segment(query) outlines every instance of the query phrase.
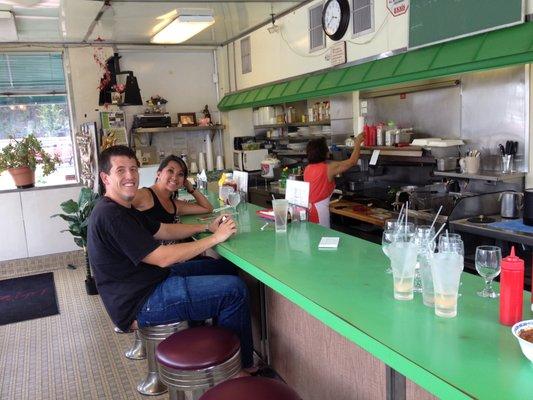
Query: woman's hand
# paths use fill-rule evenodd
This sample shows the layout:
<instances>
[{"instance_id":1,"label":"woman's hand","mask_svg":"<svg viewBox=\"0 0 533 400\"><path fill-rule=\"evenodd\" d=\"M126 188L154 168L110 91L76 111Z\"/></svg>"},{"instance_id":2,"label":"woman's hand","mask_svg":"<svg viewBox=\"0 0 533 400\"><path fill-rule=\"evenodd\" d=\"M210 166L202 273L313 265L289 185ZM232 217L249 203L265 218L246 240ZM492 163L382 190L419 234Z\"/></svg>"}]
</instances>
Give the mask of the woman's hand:
<instances>
[{"instance_id":1,"label":"woman's hand","mask_svg":"<svg viewBox=\"0 0 533 400\"><path fill-rule=\"evenodd\" d=\"M194 191L195 190L191 182L187 179L185 179L184 182L183 186L186 190L188 193L192 194Z\"/></svg>"},{"instance_id":2,"label":"woman's hand","mask_svg":"<svg viewBox=\"0 0 533 400\"><path fill-rule=\"evenodd\" d=\"M354 147L360 147L364 140L364 135L363 133L359 133L354 139Z\"/></svg>"}]
</instances>

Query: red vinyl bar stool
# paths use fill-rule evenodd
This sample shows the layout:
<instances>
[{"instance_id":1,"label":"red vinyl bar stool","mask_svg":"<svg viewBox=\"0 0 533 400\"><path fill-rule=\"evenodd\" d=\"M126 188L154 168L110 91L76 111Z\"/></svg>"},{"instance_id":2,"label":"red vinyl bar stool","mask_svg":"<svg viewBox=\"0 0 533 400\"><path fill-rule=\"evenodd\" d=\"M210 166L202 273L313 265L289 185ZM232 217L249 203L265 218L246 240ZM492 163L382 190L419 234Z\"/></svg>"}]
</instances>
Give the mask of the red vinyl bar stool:
<instances>
[{"instance_id":1,"label":"red vinyl bar stool","mask_svg":"<svg viewBox=\"0 0 533 400\"><path fill-rule=\"evenodd\" d=\"M158 395L166 392L167 388L160 378L158 371L156 359L156 348L158 344L166 339L173 334L188 328L188 321L181 321L169 324L145 327L139 327L138 332L146 350L146 356L148 363L148 372L146 377L138 384L137 388L138 392L144 395Z\"/></svg>"},{"instance_id":2,"label":"red vinyl bar stool","mask_svg":"<svg viewBox=\"0 0 533 400\"><path fill-rule=\"evenodd\" d=\"M114 329L115 333L122 334L134 332L134 341L130 348L125 352L125 356L129 359L134 360L142 360L146 358L146 350L143 342L140 337L138 329L131 329L127 332L122 331L120 328L116 327Z\"/></svg>"},{"instance_id":3,"label":"red vinyl bar stool","mask_svg":"<svg viewBox=\"0 0 533 400\"><path fill-rule=\"evenodd\" d=\"M294 390L282 382L274 379L261 377L243 377L239 378L233 379L224 382L207 391L199 400L302 400Z\"/></svg>"},{"instance_id":4,"label":"red vinyl bar stool","mask_svg":"<svg viewBox=\"0 0 533 400\"><path fill-rule=\"evenodd\" d=\"M204 326L192 328L173 334L157 346L156 355L161 380L168 386L170 400L198 400L201 395L210 388L236 375L241 369L241 359L239 338L232 332L221 327Z\"/></svg>"}]
</instances>

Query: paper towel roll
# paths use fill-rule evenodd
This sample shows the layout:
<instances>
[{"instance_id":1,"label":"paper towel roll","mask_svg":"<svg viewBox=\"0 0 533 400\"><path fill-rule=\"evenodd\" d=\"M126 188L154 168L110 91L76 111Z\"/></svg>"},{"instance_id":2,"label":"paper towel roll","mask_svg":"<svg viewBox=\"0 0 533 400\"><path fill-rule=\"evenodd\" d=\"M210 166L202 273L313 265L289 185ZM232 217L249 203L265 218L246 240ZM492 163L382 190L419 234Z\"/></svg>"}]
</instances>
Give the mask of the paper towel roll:
<instances>
[{"instance_id":1,"label":"paper towel roll","mask_svg":"<svg viewBox=\"0 0 533 400\"><path fill-rule=\"evenodd\" d=\"M205 139L206 145L206 158L207 170L211 172L214 168L213 161L213 147L210 135L210 133L208 132Z\"/></svg>"},{"instance_id":2,"label":"paper towel roll","mask_svg":"<svg viewBox=\"0 0 533 400\"><path fill-rule=\"evenodd\" d=\"M200 172L204 170L206 170L206 166L205 153L201 152L199 153L198 154L198 164L199 170Z\"/></svg>"},{"instance_id":3,"label":"paper towel roll","mask_svg":"<svg viewBox=\"0 0 533 400\"><path fill-rule=\"evenodd\" d=\"M359 116L358 119L357 129L357 133L359 133L363 131L363 129L365 122L365 118L363 116Z\"/></svg>"}]
</instances>

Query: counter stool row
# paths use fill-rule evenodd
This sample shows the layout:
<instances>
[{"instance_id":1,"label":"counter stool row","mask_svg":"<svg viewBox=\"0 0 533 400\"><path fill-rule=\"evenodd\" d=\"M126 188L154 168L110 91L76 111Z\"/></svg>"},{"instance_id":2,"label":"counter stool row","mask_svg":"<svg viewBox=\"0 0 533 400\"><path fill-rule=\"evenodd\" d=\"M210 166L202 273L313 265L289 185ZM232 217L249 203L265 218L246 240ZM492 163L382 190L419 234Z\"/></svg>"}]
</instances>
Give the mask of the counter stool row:
<instances>
[{"instance_id":1,"label":"counter stool row","mask_svg":"<svg viewBox=\"0 0 533 400\"><path fill-rule=\"evenodd\" d=\"M192 400L229 399L238 400L252 398L256 400L270 399L289 400L299 400L298 395L286 385L273 379L251 377L232 379L241 369L240 345L238 337L233 333L221 327L207 326L188 328L188 322L184 321L171 324L139 328L133 347L126 354L127 358L140 359L128 357L128 354L142 355L143 343L148 364L148 376L136 387L139 392L146 395L156 395L164 393L168 388L170 400L183 400L187 398ZM140 338L141 346L137 345Z\"/></svg>"}]
</instances>

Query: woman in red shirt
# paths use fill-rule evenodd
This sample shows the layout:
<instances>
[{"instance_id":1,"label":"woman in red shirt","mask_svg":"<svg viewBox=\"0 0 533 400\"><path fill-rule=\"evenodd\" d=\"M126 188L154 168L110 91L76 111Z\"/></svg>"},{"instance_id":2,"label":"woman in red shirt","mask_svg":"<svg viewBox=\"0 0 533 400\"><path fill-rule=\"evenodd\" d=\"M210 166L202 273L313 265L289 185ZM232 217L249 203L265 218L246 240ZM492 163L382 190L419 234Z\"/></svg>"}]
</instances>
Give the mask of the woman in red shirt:
<instances>
[{"instance_id":1,"label":"woman in red shirt","mask_svg":"<svg viewBox=\"0 0 533 400\"><path fill-rule=\"evenodd\" d=\"M309 164L304 171L304 181L310 182L310 192L309 196L310 212L309 220L313 222L329 228L330 224L329 201L335 187L334 177L346 171L350 168L356 165L359 158L361 144L363 140L363 134L359 134L354 141L354 149L349 159L341 161L336 161L326 162L329 151L325 138L316 139L309 141L307 145L307 157Z\"/></svg>"}]
</instances>

